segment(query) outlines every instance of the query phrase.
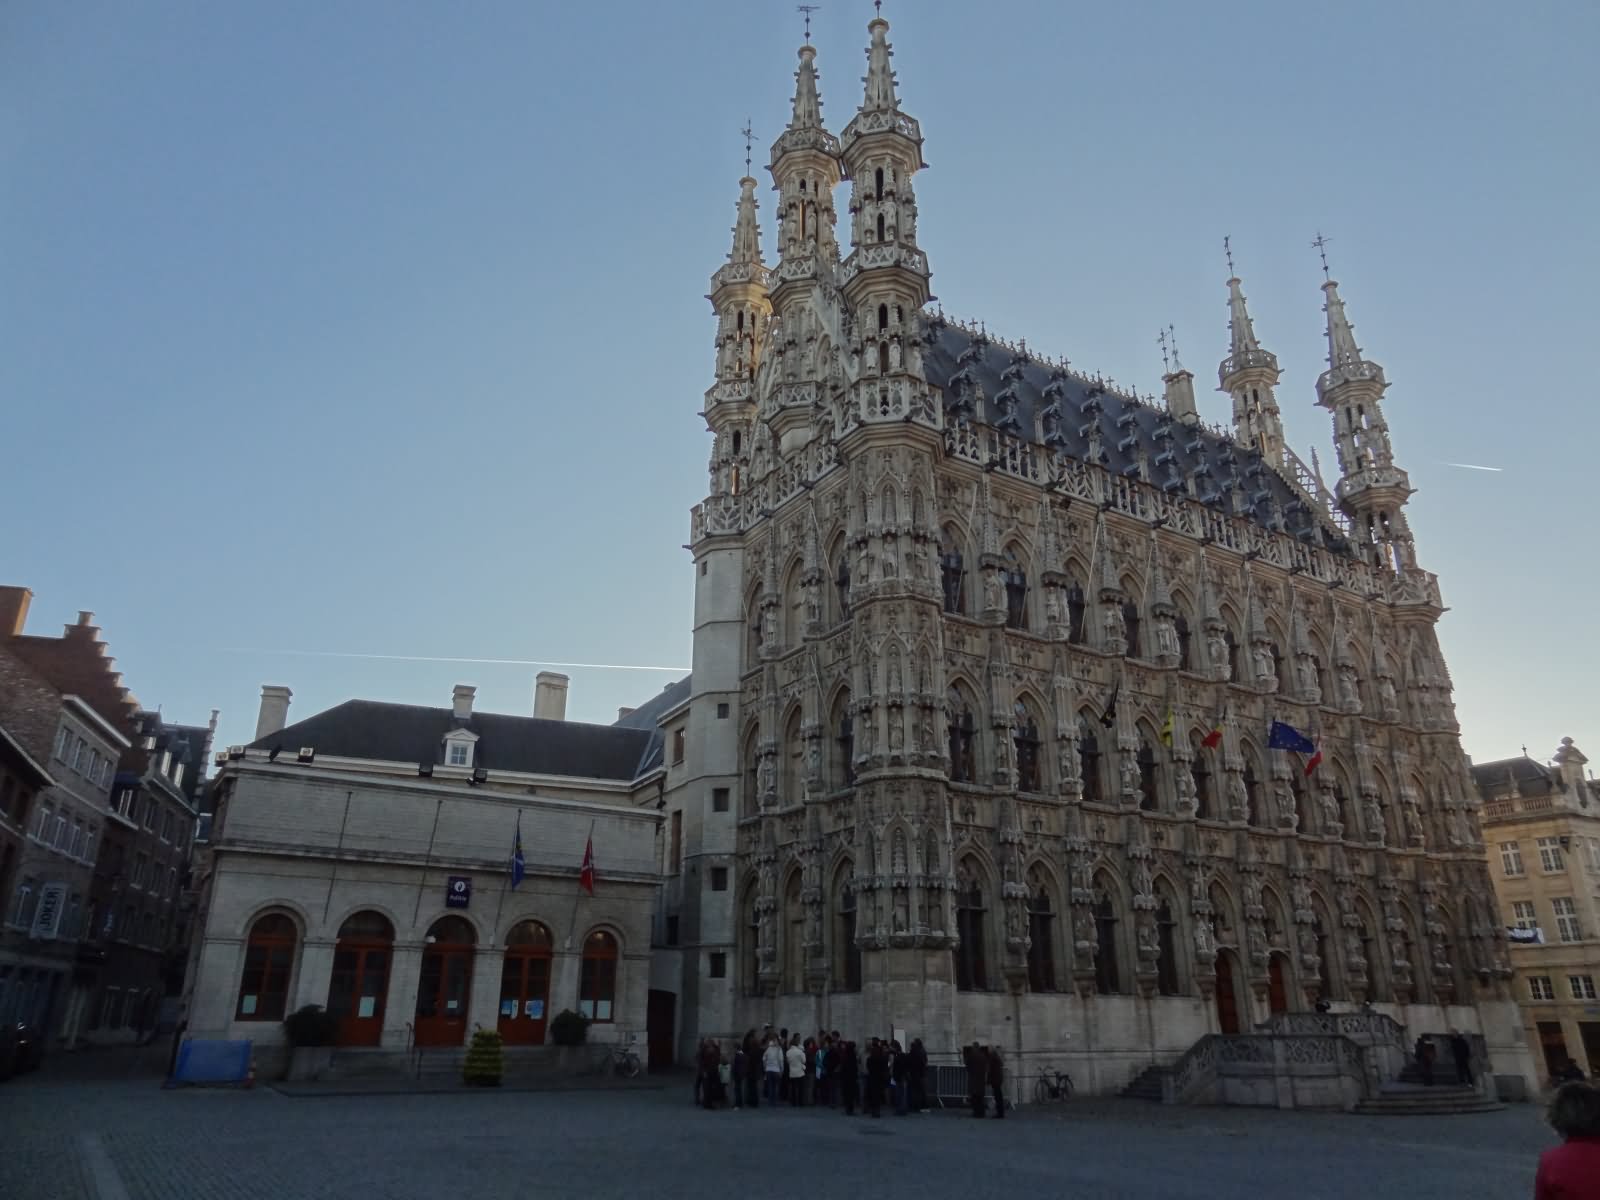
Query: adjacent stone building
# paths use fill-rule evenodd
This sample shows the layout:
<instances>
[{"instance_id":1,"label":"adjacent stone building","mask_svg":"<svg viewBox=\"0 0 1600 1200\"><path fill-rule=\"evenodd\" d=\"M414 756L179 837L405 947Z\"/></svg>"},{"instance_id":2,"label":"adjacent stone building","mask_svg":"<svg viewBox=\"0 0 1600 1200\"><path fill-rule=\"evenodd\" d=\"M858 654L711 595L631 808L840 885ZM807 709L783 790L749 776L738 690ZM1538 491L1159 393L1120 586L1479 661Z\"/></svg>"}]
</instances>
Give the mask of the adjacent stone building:
<instances>
[{"instance_id":1,"label":"adjacent stone building","mask_svg":"<svg viewBox=\"0 0 1600 1200\"><path fill-rule=\"evenodd\" d=\"M1473 765L1472 771L1483 801L1480 817L1500 913L1510 932L1510 960L1516 974L1515 989L1522 1008L1528 1042L1546 1078L1574 1063L1591 1077L1600 1072L1600 799L1600 785L1585 777L1586 758L1570 738L1563 738L1549 766L1527 756Z\"/></svg>"},{"instance_id":2,"label":"adjacent stone building","mask_svg":"<svg viewBox=\"0 0 1600 1200\"><path fill-rule=\"evenodd\" d=\"M1160 402L930 308L930 261L918 238L922 130L898 99L885 20L873 20L863 102L837 136L822 121L814 46L801 47L791 120L770 154L778 217L776 263L762 258L754 178L742 180L731 254L712 279L717 374L702 411L712 437L708 493L690 521L695 580L693 672L658 719L670 747L664 794L674 843L663 900L677 945L661 951L658 977L682 998L678 1048L763 1024L919 1036L938 1054L978 1037L1070 1067L1082 1087L1113 1090L1153 1059L1168 1061L1208 1032L1249 1029L1275 1011L1372 1003L1416 1032L1481 1031L1500 1074L1530 1074L1451 695L1434 625L1444 610L1436 577L1420 567L1405 513L1413 488L1395 459L1383 413L1385 372L1358 347L1336 282L1321 285L1329 359L1313 397L1331 416L1340 476L1332 487L1284 443L1275 357L1257 338L1238 276L1225 283L1231 339L1217 375L1234 413L1228 429L1198 419L1191 372L1170 359ZM1274 720L1307 735L1322 761L1268 746ZM846 182L847 249L835 239L835 187Z\"/></svg>"},{"instance_id":3,"label":"adjacent stone building","mask_svg":"<svg viewBox=\"0 0 1600 1200\"><path fill-rule=\"evenodd\" d=\"M661 735L654 727L598 726L564 721L566 678L542 674L533 717L474 711L475 688L457 685L449 709L352 700L287 726L289 688L264 687L256 741L220 755L200 899L204 924L193 967L187 1026L192 1037L253 1040L262 1071L272 1070L283 1045L282 1017L307 1004L322 1005L339 1018L339 1045L382 1052L460 1045L474 1027L498 1028L511 1048L544 1044L552 1016L569 1008L593 1020L593 1042L636 1036L643 1056L650 977L651 920L659 877ZM580 869L592 844L595 877L592 896L580 886ZM515 886L511 865L520 840L525 876Z\"/></svg>"}]
</instances>

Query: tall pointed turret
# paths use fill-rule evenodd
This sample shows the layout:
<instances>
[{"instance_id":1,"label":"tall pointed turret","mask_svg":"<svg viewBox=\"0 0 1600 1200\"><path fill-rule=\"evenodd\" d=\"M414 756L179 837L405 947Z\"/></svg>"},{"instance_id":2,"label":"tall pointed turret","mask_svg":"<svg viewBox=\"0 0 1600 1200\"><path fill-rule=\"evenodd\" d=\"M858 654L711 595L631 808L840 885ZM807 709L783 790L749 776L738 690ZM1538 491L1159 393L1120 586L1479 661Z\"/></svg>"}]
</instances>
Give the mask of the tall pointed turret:
<instances>
[{"instance_id":1,"label":"tall pointed turret","mask_svg":"<svg viewBox=\"0 0 1600 1200\"><path fill-rule=\"evenodd\" d=\"M823 126L815 63L816 50L809 42L800 48L791 121L771 147L770 168L780 198L779 219L779 267L774 292L775 307L780 315L792 296L805 289L790 287L785 295L785 285L812 281L830 274L838 252L834 231L833 188L840 182L839 141Z\"/></svg>"},{"instance_id":2,"label":"tall pointed turret","mask_svg":"<svg viewBox=\"0 0 1600 1200\"><path fill-rule=\"evenodd\" d=\"M1234 274L1227 282L1229 297L1230 353L1219 365L1219 389L1231 394L1235 435L1240 442L1258 450L1270 463L1277 465L1284 460L1284 440L1280 416L1274 390L1279 378L1279 368L1275 355L1261 347L1255 333L1238 277Z\"/></svg>"},{"instance_id":3,"label":"tall pointed turret","mask_svg":"<svg viewBox=\"0 0 1600 1200\"><path fill-rule=\"evenodd\" d=\"M714 273L709 298L719 320L716 341L716 383L706 392L705 418L715 436L709 496L737 494L741 475L747 468L750 446L750 427L755 412L753 380L762 354L771 311L768 289L768 272L761 257L754 178L743 177L728 261Z\"/></svg>"},{"instance_id":4,"label":"tall pointed turret","mask_svg":"<svg viewBox=\"0 0 1600 1200\"><path fill-rule=\"evenodd\" d=\"M1414 543L1403 508L1412 491L1407 474L1394 465L1387 425L1381 412L1381 399L1388 385L1381 365L1365 359L1357 343L1335 280L1328 279L1323 285L1329 368L1317 380L1318 403L1332 413L1336 450L1342 475L1335 490L1341 506L1355 523L1357 540L1363 543L1373 564L1397 570L1415 566Z\"/></svg>"}]
</instances>

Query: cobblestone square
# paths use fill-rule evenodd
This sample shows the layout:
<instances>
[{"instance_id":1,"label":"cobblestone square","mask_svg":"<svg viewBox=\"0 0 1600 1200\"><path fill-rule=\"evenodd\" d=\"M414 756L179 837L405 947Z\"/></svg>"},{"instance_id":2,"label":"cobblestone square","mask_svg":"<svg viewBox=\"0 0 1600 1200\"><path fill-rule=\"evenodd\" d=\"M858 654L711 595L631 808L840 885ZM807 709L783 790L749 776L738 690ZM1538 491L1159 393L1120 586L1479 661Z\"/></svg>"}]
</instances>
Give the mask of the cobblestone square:
<instances>
[{"instance_id":1,"label":"cobblestone square","mask_svg":"<svg viewBox=\"0 0 1600 1200\"><path fill-rule=\"evenodd\" d=\"M0 1197L10 1200L242 1200L570 1196L616 1198L710 1192L775 1200L823 1197L836 1190L890 1200L943 1196L979 1197L1092 1196L1107 1200L1236 1196L1469 1200L1529 1195L1537 1152L1554 1141L1532 1105L1460 1117L1378 1118L1256 1110L1163 1108L1130 1101L1084 1101L982 1122L952 1113L872 1120L820 1109L705 1112L690 1105L688 1077L651 1090L421 1095L287 1097L262 1084L252 1091L160 1091L150 1060L125 1053L49 1062L42 1072L0 1085Z\"/></svg>"}]
</instances>

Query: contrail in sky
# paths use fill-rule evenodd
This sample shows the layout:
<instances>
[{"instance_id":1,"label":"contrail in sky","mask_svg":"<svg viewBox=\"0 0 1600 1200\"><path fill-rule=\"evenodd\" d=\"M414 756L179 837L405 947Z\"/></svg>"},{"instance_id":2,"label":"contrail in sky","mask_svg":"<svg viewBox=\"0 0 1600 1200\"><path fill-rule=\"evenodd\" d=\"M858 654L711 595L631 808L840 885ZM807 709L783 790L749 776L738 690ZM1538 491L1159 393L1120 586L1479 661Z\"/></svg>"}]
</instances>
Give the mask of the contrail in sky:
<instances>
[{"instance_id":1,"label":"contrail in sky","mask_svg":"<svg viewBox=\"0 0 1600 1200\"><path fill-rule=\"evenodd\" d=\"M593 669L681 673L689 671L689 667L682 667L630 664L607 664L495 658L425 656L287 649L271 649L231 647L224 650L229 653L275 655L288 655L373 660L470 664L541 666L579 669Z\"/></svg>"},{"instance_id":2,"label":"contrail in sky","mask_svg":"<svg viewBox=\"0 0 1600 1200\"><path fill-rule=\"evenodd\" d=\"M1442 465L1453 467L1478 471L1492 472L1499 473L1504 471L1504 468L1493 466L1487 466L1474 464L1454 462L1442 462Z\"/></svg>"}]
</instances>

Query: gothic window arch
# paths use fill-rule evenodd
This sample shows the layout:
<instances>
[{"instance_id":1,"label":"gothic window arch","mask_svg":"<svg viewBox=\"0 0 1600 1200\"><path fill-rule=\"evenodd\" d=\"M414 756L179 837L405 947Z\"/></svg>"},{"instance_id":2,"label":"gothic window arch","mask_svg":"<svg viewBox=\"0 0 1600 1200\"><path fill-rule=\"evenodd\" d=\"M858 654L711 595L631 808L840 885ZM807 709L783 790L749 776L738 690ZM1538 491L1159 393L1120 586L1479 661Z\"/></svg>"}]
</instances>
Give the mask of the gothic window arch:
<instances>
[{"instance_id":1,"label":"gothic window arch","mask_svg":"<svg viewBox=\"0 0 1600 1200\"><path fill-rule=\"evenodd\" d=\"M1362 895L1357 902L1358 921L1357 935L1363 958L1366 962L1368 985L1368 998L1375 1002L1384 1002L1390 999L1389 982L1390 976L1385 949L1380 939L1381 928L1369 899Z\"/></svg>"},{"instance_id":2,"label":"gothic window arch","mask_svg":"<svg viewBox=\"0 0 1600 1200\"><path fill-rule=\"evenodd\" d=\"M1190 733L1191 757L1189 767L1194 786L1197 818L1206 819L1216 816L1217 807L1210 761L1211 753L1203 744L1203 736L1198 730Z\"/></svg>"},{"instance_id":3,"label":"gothic window arch","mask_svg":"<svg viewBox=\"0 0 1600 1200\"><path fill-rule=\"evenodd\" d=\"M759 663L763 642L763 609L764 591L758 584L748 595L745 613L747 634L746 639L746 659L745 666L747 670Z\"/></svg>"},{"instance_id":4,"label":"gothic window arch","mask_svg":"<svg viewBox=\"0 0 1600 1200\"><path fill-rule=\"evenodd\" d=\"M783 942L783 991L790 993L805 992L805 913L802 901L801 872L796 868L790 872L785 883L782 906L783 922L781 927Z\"/></svg>"},{"instance_id":5,"label":"gothic window arch","mask_svg":"<svg viewBox=\"0 0 1600 1200\"><path fill-rule=\"evenodd\" d=\"M854 752L854 719L851 706L851 695L848 689L841 689L836 696L831 709L830 726L834 743L831 782L833 788L838 789L852 787L855 781Z\"/></svg>"},{"instance_id":6,"label":"gothic window arch","mask_svg":"<svg viewBox=\"0 0 1600 1200\"><path fill-rule=\"evenodd\" d=\"M1248 825L1256 827L1265 827L1269 822L1266 809L1262 771L1259 758L1253 746L1242 746L1244 762L1242 777L1245 793Z\"/></svg>"},{"instance_id":7,"label":"gothic window arch","mask_svg":"<svg viewBox=\"0 0 1600 1200\"><path fill-rule=\"evenodd\" d=\"M1143 658L1143 649L1141 641L1142 623L1140 609L1137 603L1131 598L1122 603L1121 610L1127 658ZM1133 589L1134 585L1124 583L1124 594L1131 596L1138 594Z\"/></svg>"},{"instance_id":8,"label":"gothic window arch","mask_svg":"<svg viewBox=\"0 0 1600 1200\"><path fill-rule=\"evenodd\" d=\"M1006 599L1006 626L1023 631L1029 628L1028 602L1029 588L1028 562L1016 546L1007 547L1003 574Z\"/></svg>"},{"instance_id":9,"label":"gothic window arch","mask_svg":"<svg viewBox=\"0 0 1600 1200\"><path fill-rule=\"evenodd\" d=\"M1286 919L1286 912L1281 898L1273 887L1269 885L1262 889L1263 924L1269 948L1275 950L1288 948L1290 927Z\"/></svg>"},{"instance_id":10,"label":"gothic window arch","mask_svg":"<svg viewBox=\"0 0 1600 1200\"><path fill-rule=\"evenodd\" d=\"M1140 741L1135 759L1139 780L1140 810L1152 812L1162 810L1160 773L1156 755L1153 749L1148 727L1141 723L1139 730Z\"/></svg>"},{"instance_id":11,"label":"gothic window arch","mask_svg":"<svg viewBox=\"0 0 1600 1200\"><path fill-rule=\"evenodd\" d=\"M759 889L756 879L752 877L746 885L744 903L742 907L742 943L740 947L740 982L745 994L751 996L761 995L762 989L760 975L760 959L759 955L761 919Z\"/></svg>"},{"instance_id":12,"label":"gothic window arch","mask_svg":"<svg viewBox=\"0 0 1600 1200\"><path fill-rule=\"evenodd\" d=\"M1095 983L1097 992L1104 995L1117 994L1122 991L1122 977L1119 897L1117 885L1102 874L1095 878L1093 909L1096 933Z\"/></svg>"},{"instance_id":13,"label":"gothic window arch","mask_svg":"<svg viewBox=\"0 0 1600 1200\"><path fill-rule=\"evenodd\" d=\"M741 817L748 818L758 815L761 803L760 788L760 729L758 724L752 724L744 739L743 764L743 784L740 805Z\"/></svg>"},{"instance_id":14,"label":"gothic window arch","mask_svg":"<svg viewBox=\"0 0 1600 1200\"><path fill-rule=\"evenodd\" d=\"M987 873L974 857L969 856L963 859L958 869L955 897L958 943L954 951L957 990L988 991L988 977L986 935L988 904Z\"/></svg>"},{"instance_id":15,"label":"gothic window arch","mask_svg":"<svg viewBox=\"0 0 1600 1200\"><path fill-rule=\"evenodd\" d=\"M952 526L946 526L942 533L941 543L940 568L944 611L951 614L969 615L966 557L963 551L964 540Z\"/></svg>"},{"instance_id":16,"label":"gothic window arch","mask_svg":"<svg viewBox=\"0 0 1600 1200\"><path fill-rule=\"evenodd\" d=\"M886 240L885 227L885 215L881 212L877 214L876 225L876 241L881 244Z\"/></svg>"},{"instance_id":17,"label":"gothic window arch","mask_svg":"<svg viewBox=\"0 0 1600 1200\"><path fill-rule=\"evenodd\" d=\"M1223 627L1223 637L1227 661L1228 679L1234 682L1241 682L1244 678L1241 674L1240 667L1241 649L1239 637L1240 621L1230 606L1225 605L1218 611Z\"/></svg>"},{"instance_id":18,"label":"gothic window arch","mask_svg":"<svg viewBox=\"0 0 1600 1200\"><path fill-rule=\"evenodd\" d=\"M1334 958L1335 951L1334 940L1330 933L1339 927L1331 918L1328 906L1320 896L1313 896L1313 918L1311 929L1316 953L1319 959L1318 982L1319 995L1323 998L1344 997L1345 991L1341 984L1336 987L1338 965Z\"/></svg>"},{"instance_id":19,"label":"gothic window arch","mask_svg":"<svg viewBox=\"0 0 1600 1200\"><path fill-rule=\"evenodd\" d=\"M800 804L804 798L806 770L802 715L797 705L790 711L784 725L784 733L781 751L782 757L782 782L779 800L780 804L786 807Z\"/></svg>"},{"instance_id":20,"label":"gothic window arch","mask_svg":"<svg viewBox=\"0 0 1600 1200\"><path fill-rule=\"evenodd\" d=\"M1091 714L1081 713L1078 718L1077 741L1077 751L1083 796L1084 801L1101 802L1105 795L1102 774L1102 756L1095 728L1097 718Z\"/></svg>"},{"instance_id":21,"label":"gothic window arch","mask_svg":"<svg viewBox=\"0 0 1600 1200\"><path fill-rule=\"evenodd\" d=\"M801 581L803 575L801 562L797 560L789 565L784 575L781 594L783 599L782 615L784 621L783 644L787 649L801 645L804 638L807 620L806 587Z\"/></svg>"},{"instance_id":22,"label":"gothic window arch","mask_svg":"<svg viewBox=\"0 0 1600 1200\"><path fill-rule=\"evenodd\" d=\"M1058 987L1056 975L1054 881L1042 867L1034 866L1027 874L1028 900L1027 898L1029 945L1027 957L1029 991L1041 993L1055 992Z\"/></svg>"},{"instance_id":23,"label":"gothic window arch","mask_svg":"<svg viewBox=\"0 0 1600 1200\"><path fill-rule=\"evenodd\" d=\"M856 942L857 898L853 881L853 865L846 859L836 871L833 891L834 931L833 941L832 972L835 991L859 992L861 988L862 964L861 950Z\"/></svg>"},{"instance_id":24,"label":"gothic window arch","mask_svg":"<svg viewBox=\"0 0 1600 1200\"><path fill-rule=\"evenodd\" d=\"M1176 591L1171 595L1176 613L1174 620L1174 630L1178 645L1179 660L1177 665L1179 670L1189 670L1193 669L1192 646L1192 629L1187 615L1192 609L1187 596L1180 591Z\"/></svg>"},{"instance_id":25,"label":"gothic window arch","mask_svg":"<svg viewBox=\"0 0 1600 1200\"><path fill-rule=\"evenodd\" d=\"M975 735L978 725L978 719L970 694L964 686L958 683L950 687L947 694L947 737L949 761L948 767L949 777L953 782L976 783L978 776Z\"/></svg>"},{"instance_id":26,"label":"gothic window arch","mask_svg":"<svg viewBox=\"0 0 1600 1200\"><path fill-rule=\"evenodd\" d=\"M1070 644L1083 644L1085 637L1085 623L1086 599L1083 582L1087 575L1085 570L1078 564L1069 561L1066 572L1068 580L1066 594L1068 629L1068 640Z\"/></svg>"},{"instance_id":27,"label":"gothic window arch","mask_svg":"<svg viewBox=\"0 0 1600 1200\"><path fill-rule=\"evenodd\" d=\"M886 304L879 304L877 312L877 328L880 333L887 331L888 325L888 308ZM880 171L880 181L881 179L881 169Z\"/></svg>"},{"instance_id":28,"label":"gothic window arch","mask_svg":"<svg viewBox=\"0 0 1600 1200\"><path fill-rule=\"evenodd\" d=\"M1303 770L1297 765L1290 767L1288 783L1297 820L1297 829L1300 834L1308 834L1320 831L1314 812L1314 807L1310 802L1310 790L1306 783Z\"/></svg>"},{"instance_id":29,"label":"gothic window arch","mask_svg":"<svg viewBox=\"0 0 1600 1200\"><path fill-rule=\"evenodd\" d=\"M1349 772L1342 762L1336 760L1325 767L1332 774L1334 801L1340 815L1343 839L1349 841L1363 841L1363 826Z\"/></svg>"},{"instance_id":30,"label":"gothic window arch","mask_svg":"<svg viewBox=\"0 0 1600 1200\"><path fill-rule=\"evenodd\" d=\"M1213 883L1208 890L1207 897L1212 909L1214 931L1217 944L1237 947L1239 934L1238 920L1235 906L1229 892L1218 883Z\"/></svg>"},{"instance_id":31,"label":"gothic window arch","mask_svg":"<svg viewBox=\"0 0 1600 1200\"><path fill-rule=\"evenodd\" d=\"M1156 964L1158 993L1172 997L1183 993L1182 945L1181 928L1178 916L1180 909L1170 885L1163 880L1157 882L1156 891L1157 907L1155 913L1158 955Z\"/></svg>"},{"instance_id":32,"label":"gothic window arch","mask_svg":"<svg viewBox=\"0 0 1600 1200\"><path fill-rule=\"evenodd\" d=\"M1017 775L1017 789L1023 792L1040 792L1044 789L1038 709L1030 695L1017 700L1014 706L1013 742Z\"/></svg>"},{"instance_id":33,"label":"gothic window arch","mask_svg":"<svg viewBox=\"0 0 1600 1200\"><path fill-rule=\"evenodd\" d=\"M1402 930L1400 934L1401 952L1397 957L1410 966L1412 979L1411 998L1413 1003L1421 1004L1431 1002L1431 974L1425 950L1425 943L1419 933L1419 926L1414 914L1408 905L1401 903Z\"/></svg>"},{"instance_id":34,"label":"gothic window arch","mask_svg":"<svg viewBox=\"0 0 1600 1200\"><path fill-rule=\"evenodd\" d=\"M828 560L831 565L830 576L832 584L832 623L837 624L850 616L850 598L851 578L849 558L845 536L841 533L834 540L829 551Z\"/></svg>"}]
</instances>

